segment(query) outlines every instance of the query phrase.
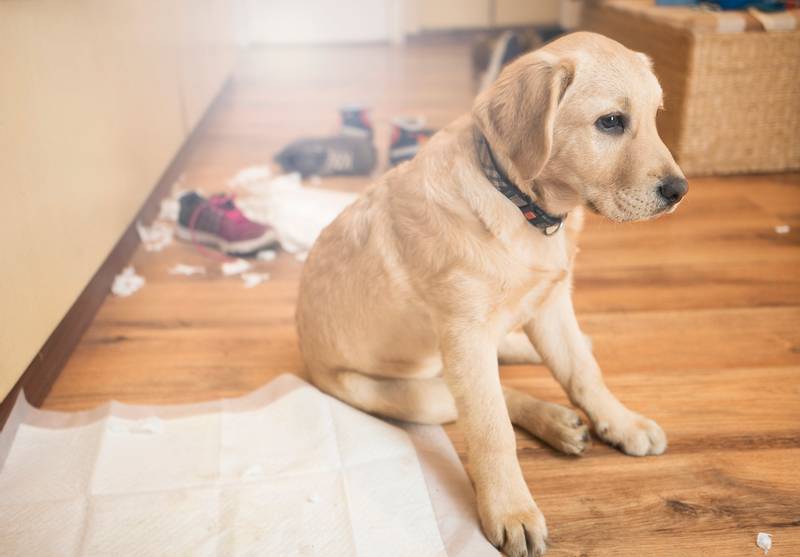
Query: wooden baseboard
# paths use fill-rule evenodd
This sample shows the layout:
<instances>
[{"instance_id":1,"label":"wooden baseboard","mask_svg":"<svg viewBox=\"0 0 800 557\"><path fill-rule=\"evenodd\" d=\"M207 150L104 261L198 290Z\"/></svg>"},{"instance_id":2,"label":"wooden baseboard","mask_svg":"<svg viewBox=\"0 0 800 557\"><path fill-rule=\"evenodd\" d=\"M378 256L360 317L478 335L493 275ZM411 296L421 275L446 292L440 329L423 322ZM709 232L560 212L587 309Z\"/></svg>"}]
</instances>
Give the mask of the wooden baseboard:
<instances>
[{"instance_id":1,"label":"wooden baseboard","mask_svg":"<svg viewBox=\"0 0 800 557\"><path fill-rule=\"evenodd\" d=\"M4 425L19 392L24 391L27 400L35 406L40 406L84 333L93 320L108 293L115 276L129 261L140 242L136 228L136 221L149 222L158 215L161 200L170 193L196 143L231 86L232 80L228 79L168 166L136 215L110 253L36 355L18 381L0 404L0 429Z\"/></svg>"}]
</instances>

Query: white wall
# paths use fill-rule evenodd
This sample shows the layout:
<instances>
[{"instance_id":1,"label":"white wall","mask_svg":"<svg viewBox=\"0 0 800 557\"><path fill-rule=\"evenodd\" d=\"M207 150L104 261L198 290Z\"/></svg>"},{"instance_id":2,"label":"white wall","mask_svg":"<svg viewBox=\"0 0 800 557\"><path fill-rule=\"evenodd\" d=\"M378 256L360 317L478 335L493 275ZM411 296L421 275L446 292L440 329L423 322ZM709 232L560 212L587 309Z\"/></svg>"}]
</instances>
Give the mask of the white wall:
<instances>
[{"instance_id":1,"label":"white wall","mask_svg":"<svg viewBox=\"0 0 800 557\"><path fill-rule=\"evenodd\" d=\"M557 23L559 11L559 0L305 0L236 0L236 36L239 44L312 44L402 41L405 33L459 29L488 28L495 26L548 25Z\"/></svg>"},{"instance_id":2,"label":"white wall","mask_svg":"<svg viewBox=\"0 0 800 557\"><path fill-rule=\"evenodd\" d=\"M239 0L236 4L236 29L237 41L242 44L313 44L388 41L392 38L396 19L403 16L396 11L403 6L404 0Z\"/></svg>"}]
</instances>

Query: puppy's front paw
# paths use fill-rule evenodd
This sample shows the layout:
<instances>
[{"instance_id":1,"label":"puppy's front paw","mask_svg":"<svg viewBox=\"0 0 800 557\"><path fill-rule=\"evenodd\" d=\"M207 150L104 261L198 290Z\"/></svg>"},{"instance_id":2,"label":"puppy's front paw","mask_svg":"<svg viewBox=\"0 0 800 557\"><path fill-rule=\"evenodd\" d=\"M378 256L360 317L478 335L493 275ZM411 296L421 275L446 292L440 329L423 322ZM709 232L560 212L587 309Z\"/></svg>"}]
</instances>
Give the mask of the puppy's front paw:
<instances>
[{"instance_id":1,"label":"puppy's front paw","mask_svg":"<svg viewBox=\"0 0 800 557\"><path fill-rule=\"evenodd\" d=\"M667 446L666 435L657 423L632 411L628 411L613 419L600 419L595 422L595 430L599 437L608 443L618 448L626 454L634 456L657 455L662 454Z\"/></svg>"},{"instance_id":2,"label":"puppy's front paw","mask_svg":"<svg viewBox=\"0 0 800 557\"><path fill-rule=\"evenodd\" d=\"M484 533L492 544L499 549L508 557L538 557L544 555L546 548L547 530L544 517L532 499L528 495L529 503L523 504L515 508L511 506L504 508L496 502L487 502L479 506L479 513Z\"/></svg>"}]
</instances>

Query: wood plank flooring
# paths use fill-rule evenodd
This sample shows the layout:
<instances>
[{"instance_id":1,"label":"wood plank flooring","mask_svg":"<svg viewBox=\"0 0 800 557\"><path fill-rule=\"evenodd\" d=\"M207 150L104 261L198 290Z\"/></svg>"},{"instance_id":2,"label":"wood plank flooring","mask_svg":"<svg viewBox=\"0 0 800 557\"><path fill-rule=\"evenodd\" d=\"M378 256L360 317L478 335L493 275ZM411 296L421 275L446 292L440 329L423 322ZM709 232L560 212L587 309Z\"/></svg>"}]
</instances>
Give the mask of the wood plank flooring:
<instances>
[{"instance_id":1,"label":"wood plank flooring","mask_svg":"<svg viewBox=\"0 0 800 557\"><path fill-rule=\"evenodd\" d=\"M754 538L760 530L775 536L770 557L800 556L800 174L693 179L688 197L677 213L653 222L617 226L590 215L582 240L576 275L575 304L582 327L590 334L609 385L626 404L661 422L671 443L664 457L629 458L597 442L585 457L568 459L519 431L518 452L529 485L549 522L552 556L758 556ZM293 315L301 264L287 254L258 267L272 274L271 282L246 290L238 278L222 277L217 265L186 245L176 244L157 254L138 250L132 262L148 284L131 298L108 298L46 401L45 407L64 410L85 409L113 398L134 403L180 403L243 394L285 371L305 375L294 332ZM446 43L405 47L277 48L253 51L244 57L232 87L185 168L185 184L213 193L242 166L267 162L289 139L335 131L338 106L353 101L373 105L378 145L385 160L390 118L403 114L425 114L433 127L441 127L470 107L473 93L467 44ZM546 399L566 403L566 398L544 368L510 365L500 370L504 382ZM166 272L176 262L207 265L211 271L206 277L175 277ZM369 179L324 179L324 187L357 191L368 185ZM456 425L446 428L461 456L465 445ZM776 234L775 225L790 224L789 234Z\"/></svg>"}]
</instances>

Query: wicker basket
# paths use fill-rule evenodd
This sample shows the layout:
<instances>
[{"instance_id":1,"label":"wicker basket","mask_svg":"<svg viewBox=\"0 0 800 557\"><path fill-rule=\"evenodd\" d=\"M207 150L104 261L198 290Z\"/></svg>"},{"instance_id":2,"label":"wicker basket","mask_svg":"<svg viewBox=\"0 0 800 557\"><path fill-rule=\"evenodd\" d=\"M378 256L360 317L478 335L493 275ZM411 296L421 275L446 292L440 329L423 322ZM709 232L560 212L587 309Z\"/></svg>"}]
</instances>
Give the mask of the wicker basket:
<instances>
[{"instance_id":1,"label":"wicker basket","mask_svg":"<svg viewBox=\"0 0 800 557\"><path fill-rule=\"evenodd\" d=\"M590 2L585 6L583 28L604 34L635 50L644 52L653 58L655 71L664 89L665 110L659 114L658 126L662 137L687 175L729 174L780 171L800 168L800 31L775 32L749 31L729 33L698 29L653 17L654 7L649 5L646 13L631 9L630 2L623 10L613 2Z\"/></svg>"}]
</instances>

